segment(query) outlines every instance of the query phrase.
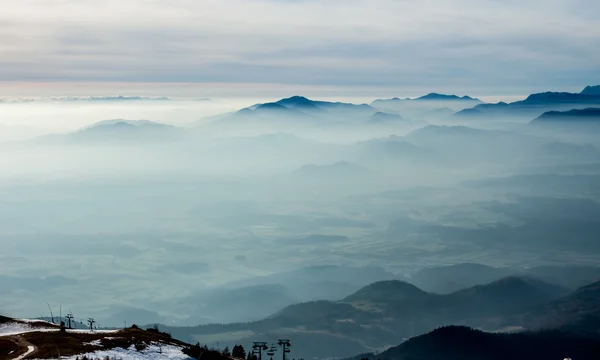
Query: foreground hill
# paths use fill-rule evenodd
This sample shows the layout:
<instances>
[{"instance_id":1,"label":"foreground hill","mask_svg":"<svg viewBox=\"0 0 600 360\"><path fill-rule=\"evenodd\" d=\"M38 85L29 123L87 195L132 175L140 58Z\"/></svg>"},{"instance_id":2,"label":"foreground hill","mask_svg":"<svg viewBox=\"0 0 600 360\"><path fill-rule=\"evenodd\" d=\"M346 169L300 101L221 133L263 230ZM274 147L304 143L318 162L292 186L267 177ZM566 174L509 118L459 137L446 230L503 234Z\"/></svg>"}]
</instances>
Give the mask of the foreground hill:
<instances>
[{"instance_id":1,"label":"foreground hill","mask_svg":"<svg viewBox=\"0 0 600 360\"><path fill-rule=\"evenodd\" d=\"M118 330L70 330L60 331L59 326L43 321L14 319L0 316L0 360L10 360L27 358L44 359L73 359L85 357L89 359L99 359L112 358L122 360L157 359L172 360L184 360L202 357L206 359L222 360L229 359L217 353L170 338L170 334L161 332L153 329L143 330L136 327Z\"/></svg>"},{"instance_id":2,"label":"foreground hill","mask_svg":"<svg viewBox=\"0 0 600 360\"><path fill-rule=\"evenodd\" d=\"M532 332L513 334L487 333L466 327L456 326L449 326L437 329L427 334L413 338L398 346L389 349L377 355L363 355L356 358L361 358L395 360L458 360L471 359L502 360L511 359L518 360L571 358L576 359L597 359L597 355L600 354L600 340L596 338L576 336L565 332L552 331L544 332Z\"/></svg>"}]
</instances>

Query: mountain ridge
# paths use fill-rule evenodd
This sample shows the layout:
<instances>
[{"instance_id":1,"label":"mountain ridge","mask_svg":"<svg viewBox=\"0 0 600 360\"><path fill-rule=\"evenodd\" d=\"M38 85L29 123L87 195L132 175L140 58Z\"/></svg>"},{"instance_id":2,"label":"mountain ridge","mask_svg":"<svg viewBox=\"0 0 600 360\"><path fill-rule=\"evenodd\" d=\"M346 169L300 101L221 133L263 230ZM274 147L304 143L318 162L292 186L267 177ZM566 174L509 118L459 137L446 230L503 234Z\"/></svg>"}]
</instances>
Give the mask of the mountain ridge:
<instances>
[{"instance_id":1,"label":"mountain ridge","mask_svg":"<svg viewBox=\"0 0 600 360\"><path fill-rule=\"evenodd\" d=\"M362 350L376 349L388 346L399 341L399 339L412 337L432 330L442 325L456 323L479 327L512 325L519 324L519 314L526 312L530 308L555 298L554 293L550 294L545 291L547 285L540 281L533 281L511 277L494 283L467 289L446 295L428 293L411 284L398 280L379 281L365 286L341 300L335 301L320 300L300 303L288 306L264 319L252 323L219 325L209 325L191 328L169 328L173 333L185 339L203 334L211 334L218 338L219 334L241 333L260 333L264 336L305 336L312 339L325 339L333 336L354 349L350 344L362 343ZM320 356L351 356L352 352L323 346L320 350ZM308 351L301 356L314 356L315 352ZM498 318L502 318L504 322L498 322Z\"/></svg>"},{"instance_id":2,"label":"mountain ridge","mask_svg":"<svg viewBox=\"0 0 600 360\"><path fill-rule=\"evenodd\" d=\"M600 123L600 107L598 108L572 109L567 111L552 111L546 112L530 122L530 124L536 125L548 123L563 123L561 124L574 123L580 124L589 123Z\"/></svg>"}]
</instances>

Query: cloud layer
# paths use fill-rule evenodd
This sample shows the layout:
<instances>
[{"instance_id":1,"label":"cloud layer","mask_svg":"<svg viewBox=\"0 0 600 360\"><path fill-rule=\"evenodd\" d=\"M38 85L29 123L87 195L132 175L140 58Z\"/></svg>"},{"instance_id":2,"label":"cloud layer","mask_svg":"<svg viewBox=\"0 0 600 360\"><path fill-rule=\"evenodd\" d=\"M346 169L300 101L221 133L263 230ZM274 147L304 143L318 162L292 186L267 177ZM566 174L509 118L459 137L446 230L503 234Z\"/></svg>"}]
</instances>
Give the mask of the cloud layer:
<instances>
[{"instance_id":1,"label":"cloud layer","mask_svg":"<svg viewBox=\"0 0 600 360\"><path fill-rule=\"evenodd\" d=\"M4 4L0 17L0 81L107 81L284 83L290 84L351 86L423 86L450 85L461 88L541 86L553 88L600 82L600 23L594 15L600 13L600 2L593 0L419 0L344 0L172 0L168 2L153 0L104 1L78 0L23 0Z\"/></svg>"}]
</instances>

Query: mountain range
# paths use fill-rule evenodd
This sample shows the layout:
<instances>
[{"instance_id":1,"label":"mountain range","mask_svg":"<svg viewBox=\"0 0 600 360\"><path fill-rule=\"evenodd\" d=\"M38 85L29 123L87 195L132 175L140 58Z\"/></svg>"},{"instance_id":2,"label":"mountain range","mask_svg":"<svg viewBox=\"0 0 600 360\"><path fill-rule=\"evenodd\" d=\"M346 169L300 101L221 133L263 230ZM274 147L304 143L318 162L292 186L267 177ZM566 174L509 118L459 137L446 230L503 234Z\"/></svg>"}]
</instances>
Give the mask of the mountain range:
<instances>
[{"instance_id":1,"label":"mountain range","mask_svg":"<svg viewBox=\"0 0 600 360\"><path fill-rule=\"evenodd\" d=\"M533 307L546 303L565 294L569 290L533 279L521 277L509 277L484 285L479 285L445 295L429 293L403 281L391 280L373 283L338 301L313 301L291 305L262 320L246 323L179 328L173 327L167 329L175 336L188 342L208 335L225 343L247 342L258 335L267 340L283 336L293 337L302 349L301 356L312 357L348 356L361 352L387 348L400 340L421 334L447 324L461 324L493 329L509 326L523 326L519 314L523 314ZM334 343L328 341L335 338Z\"/></svg>"},{"instance_id":2,"label":"mountain range","mask_svg":"<svg viewBox=\"0 0 600 360\"><path fill-rule=\"evenodd\" d=\"M559 124L574 127L589 124L593 124L597 125L600 124L600 108L587 108L583 109L573 109L566 111L552 111L546 112L535 119L530 123L534 125L557 125Z\"/></svg>"},{"instance_id":3,"label":"mountain range","mask_svg":"<svg viewBox=\"0 0 600 360\"><path fill-rule=\"evenodd\" d=\"M315 101L302 96L294 96L273 102L258 104L242 109L234 113L220 116L214 120L218 123L248 123L253 121L270 122L274 121L278 123L285 122L295 119L302 119L303 123L325 125L324 120L338 122L351 120L355 121L366 120L378 111L368 104L355 104L339 102Z\"/></svg>"},{"instance_id":4,"label":"mountain range","mask_svg":"<svg viewBox=\"0 0 600 360\"><path fill-rule=\"evenodd\" d=\"M581 92L581 94L588 95L600 95L600 85L595 85L597 86L586 86Z\"/></svg>"},{"instance_id":5,"label":"mountain range","mask_svg":"<svg viewBox=\"0 0 600 360\"><path fill-rule=\"evenodd\" d=\"M596 281L600 280L600 267L584 266L538 266L525 269L515 269L507 267L494 267L473 263L462 263L453 265L424 268L411 275L409 281L424 290L435 293L446 294L470 287L487 284L506 277L515 276L521 276L536 279L568 289L573 290Z\"/></svg>"},{"instance_id":6,"label":"mountain range","mask_svg":"<svg viewBox=\"0 0 600 360\"><path fill-rule=\"evenodd\" d=\"M436 93L429 93L429 94L413 99L408 98L404 99L397 98L385 99L378 99L372 102L371 106L378 109L383 112L400 114L405 118L412 120L431 120L444 118L458 111L482 104L481 100L467 96L448 95Z\"/></svg>"},{"instance_id":7,"label":"mountain range","mask_svg":"<svg viewBox=\"0 0 600 360\"><path fill-rule=\"evenodd\" d=\"M580 288L570 294L531 308L523 317L524 323L530 331L515 333L490 333L462 326L446 326L408 340L399 345L377 354L363 354L347 360L366 359L413 360L439 359L443 360L474 359L513 359L552 358L595 359L600 352L600 341L597 336L600 332L600 281Z\"/></svg>"},{"instance_id":8,"label":"mountain range","mask_svg":"<svg viewBox=\"0 0 600 360\"><path fill-rule=\"evenodd\" d=\"M403 99L397 98L376 100L370 104L358 104L312 100L302 96L294 96L273 102L257 104L234 112L213 117L211 125L204 125L206 130L218 130L222 135L225 125L230 130L240 131L246 125L262 134L266 131L274 132L306 127L341 130L345 126L386 126L392 129L413 129L421 127L429 130L420 130L416 133L432 130L431 126L427 126L427 120L439 121L446 118L456 111L453 118L473 120L483 118L506 117L523 117L533 124L598 123L600 118L600 85L587 87L579 93L551 92L532 94L523 100L510 103L501 102L494 104L484 103L479 99L467 96L448 95L433 93L414 99ZM117 142L130 143L149 141L169 141L181 139L187 131L173 126L146 120L113 119L99 122L71 133L47 135L34 139L33 142L47 144ZM114 97L115 102L122 97Z\"/></svg>"},{"instance_id":9,"label":"mountain range","mask_svg":"<svg viewBox=\"0 0 600 360\"><path fill-rule=\"evenodd\" d=\"M557 92L546 92L533 94L529 95L526 99L509 103L501 102L494 104L479 104L471 108L461 110L455 114L455 118L500 117L516 117L532 119L541 115L549 111L563 111L575 109L582 109L592 107L596 105L600 106L600 94L597 93L597 87L589 86L579 93Z\"/></svg>"}]
</instances>

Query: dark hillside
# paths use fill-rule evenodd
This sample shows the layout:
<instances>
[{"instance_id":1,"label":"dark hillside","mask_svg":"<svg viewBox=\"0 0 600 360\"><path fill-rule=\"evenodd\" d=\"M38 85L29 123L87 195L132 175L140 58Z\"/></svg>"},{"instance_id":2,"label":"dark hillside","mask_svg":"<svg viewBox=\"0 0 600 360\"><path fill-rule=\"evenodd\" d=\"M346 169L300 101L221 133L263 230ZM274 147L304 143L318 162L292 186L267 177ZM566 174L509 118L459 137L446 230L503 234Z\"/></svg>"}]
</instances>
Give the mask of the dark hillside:
<instances>
[{"instance_id":1,"label":"dark hillside","mask_svg":"<svg viewBox=\"0 0 600 360\"><path fill-rule=\"evenodd\" d=\"M577 337L567 333L557 332L548 332L513 334L495 334L483 332L466 327L449 326L438 329L430 333L416 337L396 347L390 349L376 356L377 359L394 360L482 360L503 360L560 359L567 358L587 360L596 359L600 351L600 340L586 337Z\"/></svg>"}]
</instances>

